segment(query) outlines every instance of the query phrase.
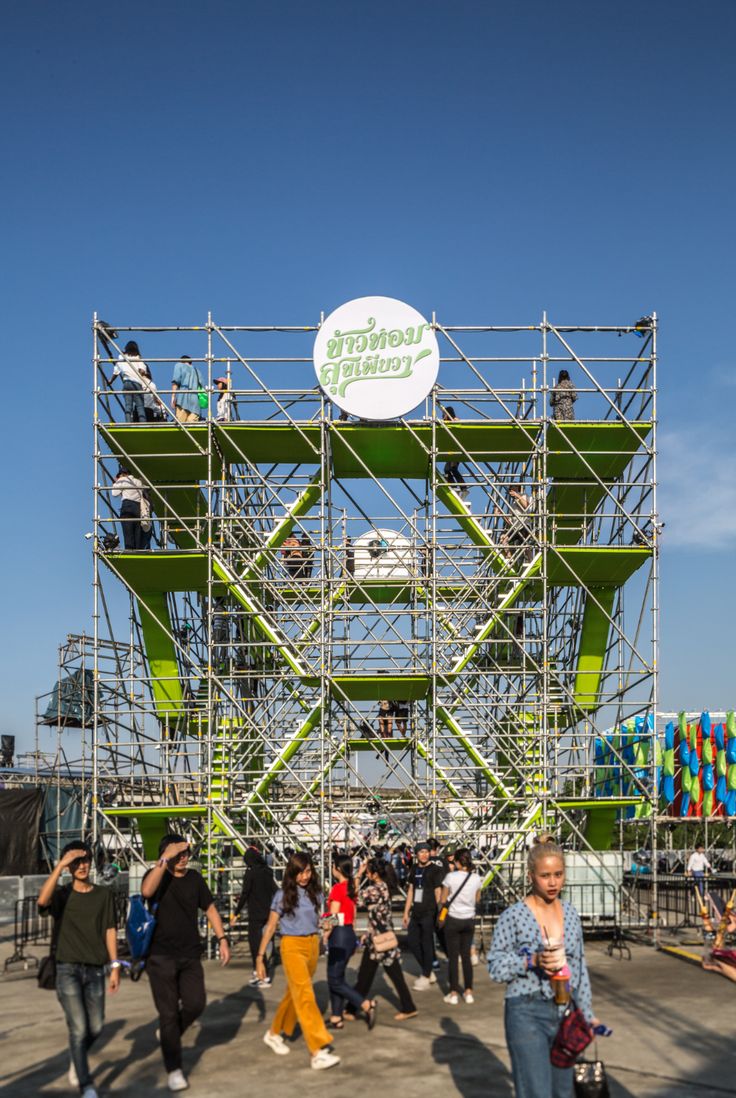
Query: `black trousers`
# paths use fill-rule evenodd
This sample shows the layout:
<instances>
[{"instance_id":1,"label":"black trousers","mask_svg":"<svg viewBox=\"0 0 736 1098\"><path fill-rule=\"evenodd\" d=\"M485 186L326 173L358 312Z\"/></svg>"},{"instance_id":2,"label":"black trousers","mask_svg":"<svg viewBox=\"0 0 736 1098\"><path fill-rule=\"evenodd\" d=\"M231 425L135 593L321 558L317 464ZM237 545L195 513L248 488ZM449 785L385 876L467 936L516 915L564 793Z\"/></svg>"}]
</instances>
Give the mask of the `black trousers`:
<instances>
[{"instance_id":1,"label":"black trousers","mask_svg":"<svg viewBox=\"0 0 736 1098\"><path fill-rule=\"evenodd\" d=\"M459 470L459 463L453 462L447 462L444 467L444 476L448 483L454 483L461 486L464 486L466 482Z\"/></svg>"},{"instance_id":2,"label":"black trousers","mask_svg":"<svg viewBox=\"0 0 736 1098\"><path fill-rule=\"evenodd\" d=\"M398 958L391 965L383 966L380 962L371 960L367 948L363 953L358 973L355 989L363 999L368 997L379 966L383 967L384 973L391 981L397 993L400 1004L400 1010L404 1013L413 1013L416 1009Z\"/></svg>"},{"instance_id":3,"label":"black trousers","mask_svg":"<svg viewBox=\"0 0 736 1098\"><path fill-rule=\"evenodd\" d=\"M458 919L448 916L446 920L444 929L447 946L450 990L460 993L459 968L459 962L462 962L464 990L471 990L473 985L473 972L471 960L471 947L473 942L475 923L475 919Z\"/></svg>"},{"instance_id":4,"label":"black trousers","mask_svg":"<svg viewBox=\"0 0 736 1098\"><path fill-rule=\"evenodd\" d=\"M248 938L254 972L256 967L256 960L260 947L263 928L268 920L268 914L252 914L248 912Z\"/></svg>"},{"instance_id":5,"label":"black trousers","mask_svg":"<svg viewBox=\"0 0 736 1098\"><path fill-rule=\"evenodd\" d=\"M204 1010L206 1005L206 998L203 967L200 960L161 955L151 955L146 962L146 967L155 1005L160 1021L160 1036L162 1053L166 1070L170 1073L182 1067L181 1035Z\"/></svg>"},{"instance_id":6,"label":"black trousers","mask_svg":"<svg viewBox=\"0 0 736 1098\"><path fill-rule=\"evenodd\" d=\"M123 500L120 513L124 544L125 549L129 551L136 551L147 547L145 543L145 536L140 523L141 514L140 503L130 500Z\"/></svg>"},{"instance_id":7,"label":"black trousers","mask_svg":"<svg viewBox=\"0 0 736 1098\"><path fill-rule=\"evenodd\" d=\"M435 912L418 917L412 914L410 919L407 937L409 948L417 961L422 975L428 977L432 971L432 965L435 958L434 938Z\"/></svg>"}]
</instances>

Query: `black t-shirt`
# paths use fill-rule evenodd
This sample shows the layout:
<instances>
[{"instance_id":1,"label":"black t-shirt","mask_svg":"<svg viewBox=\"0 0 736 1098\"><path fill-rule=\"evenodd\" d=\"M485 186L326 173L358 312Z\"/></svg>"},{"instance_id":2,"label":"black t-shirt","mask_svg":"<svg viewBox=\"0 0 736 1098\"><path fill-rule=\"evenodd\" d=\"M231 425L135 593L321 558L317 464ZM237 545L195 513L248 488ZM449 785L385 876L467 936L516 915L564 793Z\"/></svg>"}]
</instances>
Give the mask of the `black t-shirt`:
<instances>
[{"instance_id":1,"label":"black t-shirt","mask_svg":"<svg viewBox=\"0 0 736 1098\"><path fill-rule=\"evenodd\" d=\"M39 909L44 915L49 913L57 920L55 957L58 963L84 964L98 966L106 964L109 958L105 942L106 930L115 927L114 907L110 890L94 884L89 892L76 891L70 885L56 889L48 906Z\"/></svg>"},{"instance_id":2,"label":"black t-shirt","mask_svg":"<svg viewBox=\"0 0 736 1098\"><path fill-rule=\"evenodd\" d=\"M435 896L435 889L441 887L444 874L438 867L429 862L423 867L415 860L409 873L408 883L414 886L414 901L412 907L412 914L418 916L434 914L437 909L437 904Z\"/></svg>"},{"instance_id":3,"label":"black t-shirt","mask_svg":"<svg viewBox=\"0 0 736 1098\"><path fill-rule=\"evenodd\" d=\"M197 871L189 869L183 877L176 877L167 870L157 891L148 901L150 911L158 905L155 912L156 922L151 948L151 955L165 955L196 959L201 956L202 948L198 924L199 910L206 911L213 902L213 897L204 879Z\"/></svg>"}]
</instances>

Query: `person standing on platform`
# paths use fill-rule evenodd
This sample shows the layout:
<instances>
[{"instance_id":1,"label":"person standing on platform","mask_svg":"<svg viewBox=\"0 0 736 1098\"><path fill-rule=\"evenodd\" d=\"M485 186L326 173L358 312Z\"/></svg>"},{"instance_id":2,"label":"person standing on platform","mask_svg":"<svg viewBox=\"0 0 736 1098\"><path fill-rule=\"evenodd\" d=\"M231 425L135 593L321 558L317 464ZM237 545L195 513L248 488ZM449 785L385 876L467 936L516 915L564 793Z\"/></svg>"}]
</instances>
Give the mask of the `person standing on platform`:
<instances>
[{"instance_id":1,"label":"person standing on platform","mask_svg":"<svg viewBox=\"0 0 736 1098\"><path fill-rule=\"evenodd\" d=\"M145 498L145 489L142 481L121 465L111 488L111 496L121 496L120 520L122 528L124 547L126 551L139 551L147 549L150 544L150 538L143 529L142 522L143 510L147 508L147 517L150 524L150 505Z\"/></svg>"},{"instance_id":2,"label":"person standing on platform","mask_svg":"<svg viewBox=\"0 0 736 1098\"><path fill-rule=\"evenodd\" d=\"M52 950L56 963L56 993L67 1021L70 1051L69 1082L72 1087L77 1087L84 1098L98 1098L89 1068L88 1052L103 1029L105 1001L105 963L110 962L109 990L114 993L119 987L120 965L117 958L117 937L112 896L109 889L90 883L89 876L92 859L92 850L85 842L76 841L65 844L58 863L43 885L38 896L39 915L53 917ZM59 881L65 868L71 873L71 884L59 887Z\"/></svg>"},{"instance_id":3,"label":"person standing on platform","mask_svg":"<svg viewBox=\"0 0 736 1098\"><path fill-rule=\"evenodd\" d=\"M463 500L467 499L469 490L463 477L459 470L459 462L453 461L449 461L445 463L443 472L446 481L450 484L456 485L458 494ZM444 407L442 416L443 422L450 423L457 423L458 419L452 406Z\"/></svg>"},{"instance_id":4,"label":"person standing on platform","mask_svg":"<svg viewBox=\"0 0 736 1098\"><path fill-rule=\"evenodd\" d=\"M494 981L507 984L505 1000L505 1030L517 1098L573 1098L573 1069L552 1066L550 1053L564 1009L572 994L590 1026L599 1024L593 1016L590 984L585 959L582 929L579 915L572 904L559 898L565 881L564 853L556 843L537 841L529 851L528 868L531 890L525 900L512 905L501 914L495 929L488 957L489 974Z\"/></svg>"},{"instance_id":5,"label":"person standing on platform","mask_svg":"<svg viewBox=\"0 0 736 1098\"><path fill-rule=\"evenodd\" d=\"M278 1055L287 1055L291 1051L282 1034L291 1036L298 1021L311 1056L311 1067L315 1070L326 1070L340 1063L340 1058L332 1052L331 1041L315 997L312 979L316 971L320 946L320 920L324 899L320 883L310 853L295 852L290 855L284 871L283 884L273 897L269 919L263 931L256 968L259 978L264 979L266 975L265 958L267 947L279 927L281 935L280 952L287 988L263 1041Z\"/></svg>"},{"instance_id":6,"label":"person standing on platform","mask_svg":"<svg viewBox=\"0 0 736 1098\"><path fill-rule=\"evenodd\" d=\"M194 424L200 422L202 409L199 400L199 393L204 387L199 371L188 355L182 355L180 359L175 366L172 381L172 408L178 422L185 424Z\"/></svg>"},{"instance_id":7,"label":"person standing on platform","mask_svg":"<svg viewBox=\"0 0 736 1098\"><path fill-rule=\"evenodd\" d=\"M226 965L230 959L229 943L211 893L203 877L189 866L190 844L180 835L171 832L160 841L158 862L142 877L141 892L157 918L146 969L160 1023L159 1028L161 1047L170 1092L189 1088L182 1070L182 1034L204 1011L206 1004L204 972L201 960L202 948L198 923L199 911L204 913L217 939L221 964Z\"/></svg>"},{"instance_id":8,"label":"person standing on platform","mask_svg":"<svg viewBox=\"0 0 736 1098\"><path fill-rule=\"evenodd\" d=\"M712 866L705 854L705 849L703 844L698 844L688 860L686 871L686 875L693 878L697 889L702 899L704 896L704 883L706 871L712 873Z\"/></svg>"},{"instance_id":9,"label":"person standing on platform","mask_svg":"<svg viewBox=\"0 0 736 1098\"><path fill-rule=\"evenodd\" d=\"M427 842L417 844L415 858L408 876L408 886L403 917L403 926L408 929L408 945L420 968L420 975L413 985L414 990L425 990L437 980L432 968L435 959L434 940L435 921L437 912L443 875L441 871L430 862L430 850Z\"/></svg>"},{"instance_id":10,"label":"person standing on platform","mask_svg":"<svg viewBox=\"0 0 736 1098\"><path fill-rule=\"evenodd\" d=\"M214 383L218 390L218 396L216 408L216 422L221 423L228 423L232 421L233 417L233 398L230 388L230 383L227 377L214 378Z\"/></svg>"},{"instance_id":11,"label":"person standing on platform","mask_svg":"<svg viewBox=\"0 0 736 1098\"><path fill-rule=\"evenodd\" d=\"M266 988L271 986L271 980L267 973L262 980L256 972L257 962L263 930L268 920L271 908L271 904L276 888L273 871L267 864L258 846L252 845L245 850L244 859L246 867L240 896L230 923L234 924L243 908L247 906L248 926L248 939L253 965L253 974L249 982L251 986Z\"/></svg>"},{"instance_id":12,"label":"person standing on platform","mask_svg":"<svg viewBox=\"0 0 736 1098\"><path fill-rule=\"evenodd\" d=\"M561 369L559 373L557 384L552 389L550 395L550 403L555 421L575 421L574 403L577 399L577 393L567 370Z\"/></svg>"},{"instance_id":13,"label":"person standing on platform","mask_svg":"<svg viewBox=\"0 0 736 1098\"><path fill-rule=\"evenodd\" d=\"M129 341L125 346L123 354L119 356L113 370L112 378L121 376L124 399L126 422L145 422L147 418L145 412L143 368L148 369L147 365L141 360L138 344L134 341Z\"/></svg>"},{"instance_id":14,"label":"person standing on platform","mask_svg":"<svg viewBox=\"0 0 736 1098\"><path fill-rule=\"evenodd\" d=\"M343 1012L347 1002L357 1011L363 1010L369 1030L375 1026L376 1004L348 984L346 978L347 964L355 951L357 943L354 927L357 897L353 872L353 862L350 855L336 855L333 864L333 875L335 882L328 896L328 915L339 921L326 930L324 936L328 950L327 961L327 974L331 1003L330 1026L335 1029L343 1029Z\"/></svg>"},{"instance_id":15,"label":"person standing on platform","mask_svg":"<svg viewBox=\"0 0 736 1098\"><path fill-rule=\"evenodd\" d=\"M378 719L378 733L381 738L391 738L393 726L392 702L386 699L379 700Z\"/></svg>"},{"instance_id":16,"label":"person standing on platform","mask_svg":"<svg viewBox=\"0 0 736 1098\"><path fill-rule=\"evenodd\" d=\"M445 998L446 1003L457 1006L461 993L466 1004L473 1004L473 971L471 952L474 938L476 906L480 901L482 878L474 872L470 851L464 847L455 852L452 861L454 866L443 879L440 906L449 901L448 913L443 930L447 950L448 962L449 991ZM464 991L460 989L460 964L462 964Z\"/></svg>"}]
</instances>

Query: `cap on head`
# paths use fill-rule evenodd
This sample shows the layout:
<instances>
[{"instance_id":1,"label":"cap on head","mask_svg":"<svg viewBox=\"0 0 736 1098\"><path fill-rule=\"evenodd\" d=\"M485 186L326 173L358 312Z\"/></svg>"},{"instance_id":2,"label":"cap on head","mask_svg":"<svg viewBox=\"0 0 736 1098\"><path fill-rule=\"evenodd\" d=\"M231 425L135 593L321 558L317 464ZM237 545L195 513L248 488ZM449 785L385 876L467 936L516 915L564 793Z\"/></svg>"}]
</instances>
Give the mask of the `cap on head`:
<instances>
[{"instance_id":1,"label":"cap on head","mask_svg":"<svg viewBox=\"0 0 736 1098\"><path fill-rule=\"evenodd\" d=\"M415 848L415 852L417 853L423 850L430 851L430 847L429 843L425 842L419 842Z\"/></svg>"}]
</instances>

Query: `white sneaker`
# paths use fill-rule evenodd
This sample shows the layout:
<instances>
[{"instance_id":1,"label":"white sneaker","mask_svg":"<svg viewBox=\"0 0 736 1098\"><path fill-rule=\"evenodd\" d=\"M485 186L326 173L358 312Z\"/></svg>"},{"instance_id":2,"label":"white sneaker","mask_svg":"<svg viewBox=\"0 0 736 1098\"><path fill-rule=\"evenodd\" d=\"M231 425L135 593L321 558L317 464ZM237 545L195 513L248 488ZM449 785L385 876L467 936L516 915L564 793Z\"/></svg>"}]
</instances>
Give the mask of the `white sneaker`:
<instances>
[{"instance_id":1,"label":"white sneaker","mask_svg":"<svg viewBox=\"0 0 736 1098\"><path fill-rule=\"evenodd\" d=\"M459 1005L459 998L457 992L450 992L444 996L444 1002L453 1005Z\"/></svg>"},{"instance_id":2,"label":"white sneaker","mask_svg":"<svg viewBox=\"0 0 736 1098\"><path fill-rule=\"evenodd\" d=\"M264 1043L270 1047L277 1055L285 1055L290 1053L291 1049L289 1048L281 1034L275 1034L267 1030L263 1038Z\"/></svg>"},{"instance_id":3,"label":"white sneaker","mask_svg":"<svg viewBox=\"0 0 736 1098\"><path fill-rule=\"evenodd\" d=\"M258 986L259 982L259 978L255 970L249 980L249 986Z\"/></svg>"},{"instance_id":4,"label":"white sneaker","mask_svg":"<svg viewBox=\"0 0 736 1098\"><path fill-rule=\"evenodd\" d=\"M479 964L479 956L477 950L473 949L470 956L471 964L474 967Z\"/></svg>"},{"instance_id":5,"label":"white sneaker","mask_svg":"<svg viewBox=\"0 0 736 1098\"><path fill-rule=\"evenodd\" d=\"M256 986L259 988L270 988L272 985L271 978L267 977L258 981Z\"/></svg>"},{"instance_id":6,"label":"white sneaker","mask_svg":"<svg viewBox=\"0 0 736 1098\"><path fill-rule=\"evenodd\" d=\"M189 1085L183 1073L180 1069L178 1069L169 1073L167 1083L169 1091L176 1092L188 1089Z\"/></svg>"},{"instance_id":7,"label":"white sneaker","mask_svg":"<svg viewBox=\"0 0 736 1098\"><path fill-rule=\"evenodd\" d=\"M82 1098L99 1098L98 1093L94 1086L90 1085L91 1086L86 1087L82 1093Z\"/></svg>"},{"instance_id":8,"label":"white sneaker","mask_svg":"<svg viewBox=\"0 0 736 1098\"><path fill-rule=\"evenodd\" d=\"M70 1086L74 1088L78 1088L79 1084L79 1080L77 1072L73 1061L71 1059L70 1061L68 1073L68 1079Z\"/></svg>"},{"instance_id":9,"label":"white sneaker","mask_svg":"<svg viewBox=\"0 0 736 1098\"><path fill-rule=\"evenodd\" d=\"M311 1057L311 1067L315 1070L326 1070L340 1063L340 1057L333 1053L327 1048L323 1048Z\"/></svg>"},{"instance_id":10,"label":"white sneaker","mask_svg":"<svg viewBox=\"0 0 736 1098\"><path fill-rule=\"evenodd\" d=\"M434 971L429 974L428 980L429 984L436 984L437 982L437 978L435 973Z\"/></svg>"},{"instance_id":11,"label":"white sneaker","mask_svg":"<svg viewBox=\"0 0 736 1098\"><path fill-rule=\"evenodd\" d=\"M421 974L412 986L413 990L425 990L429 988L431 981L426 977Z\"/></svg>"},{"instance_id":12,"label":"white sneaker","mask_svg":"<svg viewBox=\"0 0 736 1098\"><path fill-rule=\"evenodd\" d=\"M473 994L471 990L466 990L463 996L465 1003L470 1005L475 1002Z\"/></svg>"}]
</instances>

